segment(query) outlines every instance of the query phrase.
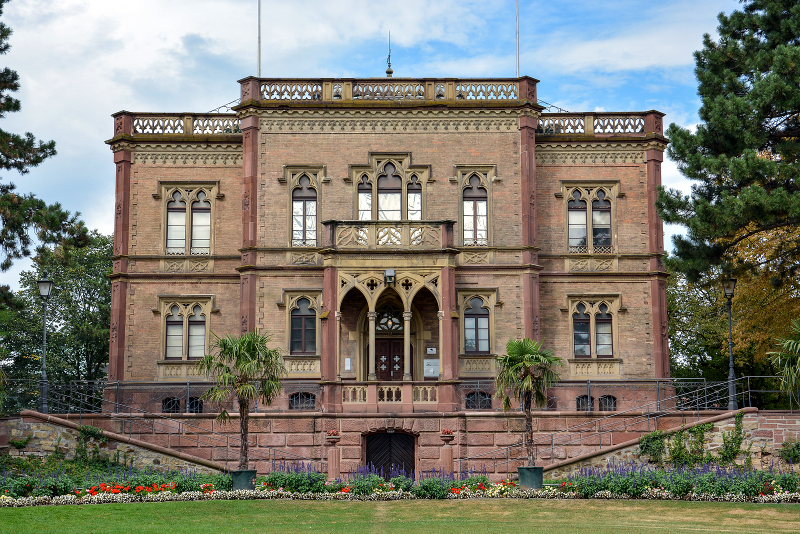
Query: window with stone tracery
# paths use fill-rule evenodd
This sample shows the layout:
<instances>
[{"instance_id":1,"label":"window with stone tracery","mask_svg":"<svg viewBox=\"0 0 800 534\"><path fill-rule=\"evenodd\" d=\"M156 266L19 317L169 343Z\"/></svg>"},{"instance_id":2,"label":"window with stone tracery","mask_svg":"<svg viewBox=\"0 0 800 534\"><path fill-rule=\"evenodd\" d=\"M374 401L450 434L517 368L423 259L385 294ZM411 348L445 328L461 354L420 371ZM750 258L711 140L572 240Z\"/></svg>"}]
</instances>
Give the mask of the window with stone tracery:
<instances>
[{"instance_id":1,"label":"window with stone tracery","mask_svg":"<svg viewBox=\"0 0 800 534\"><path fill-rule=\"evenodd\" d=\"M424 183L429 172L425 166L411 165L409 155L392 155L391 159L375 159L370 167L357 167L352 170L353 181L356 189L356 219L364 221L421 221L424 217Z\"/></svg>"},{"instance_id":2,"label":"window with stone tracery","mask_svg":"<svg viewBox=\"0 0 800 534\"><path fill-rule=\"evenodd\" d=\"M376 324L375 327L376 333L398 335L404 333L404 322L402 312L400 308L392 304L388 304L381 307L377 310Z\"/></svg>"},{"instance_id":3,"label":"window with stone tracery","mask_svg":"<svg viewBox=\"0 0 800 534\"><path fill-rule=\"evenodd\" d=\"M488 246L488 196L486 188L482 186L480 178L476 175L472 175L467 182L468 186L463 189L463 246Z\"/></svg>"},{"instance_id":4,"label":"window with stone tracery","mask_svg":"<svg viewBox=\"0 0 800 534\"><path fill-rule=\"evenodd\" d=\"M301 298L296 301L296 308L291 311L291 335L290 354L316 354L316 313L311 307L311 301L306 298Z\"/></svg>"},{"instance_id":5,"label":"window with stone tracery","mask_svg":"<svg viewBox=\"0 0 800 534\"><path fill-rule=\"evenodd\" d=\"M572 353L574 358L614 358L616 353L615 340L618 336L615 318L617 314L618 304L616 300L601 300L595 301L587 299L573 301L570 306L571 316Z\"/></svg>"},{"instance_id":6,"label":"window with stone tracery","mask_svg":"<svg viewBox=\"0 0 800 534\"><path fill-rule=\"evenodd\" d=\"M464 325L465 353L489 353L490 349L489 336L489 311L485 306L483 299L477 297L470 299L469 307L464 310Z\"/></svg>"},{"instance_id":7,"label":"window with stone tracery","mask_svg":"<svg viewBox=\"0 0 800 534\"><path fill-rule=\"evenodd\" d=\"M212 205L211 201L212 195L211 188L170 188L166 193L166 218L165 251L166 255L210 255L212 246Z\"/></svg>"},{"instance_id":8,"label":"window with stone tracery","mask_svg":"<svg viewBox=\"0 0 800 534\"><path fill-rule=\"evenodd\" d=\"M568 189L566 197L567 219L567 246L570 254L610 254L614 252L613 236L614 232L613 207L612 202L614 187L577 187Z\"/></svg>"},{"instance_id":9,"label":"window with stone tracery","mask_svg":"<svg viewBox=\"0 0 800 534\"><path fill-rule=\"evenodd\" d=\"M202 358L206 354L208 327L207 314L208 302L176 302L164 303L163 309L164 321L164 359L169 360L194 360Z\"/></svg>"}]
</instances>

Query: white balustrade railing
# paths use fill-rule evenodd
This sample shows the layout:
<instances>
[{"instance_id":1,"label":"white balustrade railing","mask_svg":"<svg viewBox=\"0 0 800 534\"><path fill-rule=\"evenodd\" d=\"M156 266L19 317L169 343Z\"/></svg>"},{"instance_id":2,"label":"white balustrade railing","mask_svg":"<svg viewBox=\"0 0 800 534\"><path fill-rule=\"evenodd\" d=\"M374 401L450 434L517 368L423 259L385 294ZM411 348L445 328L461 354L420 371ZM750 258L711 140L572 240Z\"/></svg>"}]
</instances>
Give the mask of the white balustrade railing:
<instances>
[{"instance_id":1,"label":"white balustrade railing","mask_svg":"<svg viewBox=\"0 0 800 534\"><path fill-rule=\"evenodd\" d=\"M374 249L379 248L420 249L430 249L443 248L443 224L453 224L449 222L442 222L396 221L392 222L380 221L330 221L325 223L334 225L332 238L334 247L339 248Z\"/></svg>"},{"instance_id":2,"label":"white balustrade railing","mask_svg":"<svg viewBox=\"0 0 800 534\"><path fill-rule=\"evenodd\" d=\"M377 401L380 403L398 403L402 402L402 386L398 385L397 386L391 385L379 385L377 388Z\"/></svg>"},{"instance_id":3,"label":"white balustrade railing","mask_svg":"<svg viewBox=\"0 0 800 534\"><path fill-rule=\"evenodd\" d=\"M173 115L167 114L133 114L132 119L132 131L133 135L144 134L167 135L208 135L241 134L239 118L232 114Z\"/></svg>"}]
</instances>

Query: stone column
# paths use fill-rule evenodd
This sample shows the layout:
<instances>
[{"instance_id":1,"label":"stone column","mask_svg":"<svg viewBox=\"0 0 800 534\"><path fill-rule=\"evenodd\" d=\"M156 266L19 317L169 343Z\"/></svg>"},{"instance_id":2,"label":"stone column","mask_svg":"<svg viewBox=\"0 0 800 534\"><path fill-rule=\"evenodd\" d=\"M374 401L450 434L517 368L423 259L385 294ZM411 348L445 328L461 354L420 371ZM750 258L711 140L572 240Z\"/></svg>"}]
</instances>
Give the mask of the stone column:
<instances>
[{"instance_id":1,"label":"stone column","mask_svg":"<svg viewBox=\"0 0 800 534\"><path fill-rule=\"evenodd\" d=\"M377 380L375 362L376 358L375 335L377 312L368 310L367 315L369 322L369 350L368 373L368 380Z\"/></svg>"},{"instance_id":2,"label":"stone column","mask_svg":"<svg viewBox=\"0 0 800 534\"><path fill-rule=\"evenodd\" d=\"M335 480L339 478L341 473L340 462L341 457L340 450L337 446L339 439L333 439L333 435L326 438L329 446L327 455L328 471L328 480ZM339 436L334 437L339 438Z\"/></svg>"},{"instance_id":3,"label":"stone column","mask_svg":"<svg viewBox=\"0 0 800 534\"><path fill-rule=\"evenodd\" d=\"M342 315L340 311L335 311L336 325L336 380L341 382L341 321Z\"/></svg>"},{"instance_id":4,"label":"stone column","mask_svg":"<svg viewBox=\"0 0 800 534\"><path fill-rule=\"evenodd\" d=\"M454 472L453 449L450 443L454 437L453 435L446 435L442 434L441 438L444 444L440 452L440 456L441 468L444 474L446 475Z\"/></svg>"},{"instance_id":5,"label":"stone column","mask_svg":"<svg viewBox=\"0 0 800 534\"><path fill-rule=\"evenodd\" d=\"M240 280L240 329L242 334L257 330L256 319L256 305L258 277L254 270L257 260L256 248L258 239L257 233L258 213L257 207L258 179L258 145L259 127L258 118L254 116L243 117L240 123L243 134L243 169L242 212L242 238Z\"/></svg>"},{"instance_id":6,"label":"stone column","mask_svg":"<svg viewBox=\"0 0 800 534\"><path fill-rule=\"evenodd\" d=\"M442 369L443 363L442 356L443 352L442 347L443 347L444 329L444 325L445 311L441 310L437 313L439 321L439 357L438 355L439 363L439 374L438 379L441 379L442 375Z\"/></svg>"},{"instance_id":7,"label":"stone column","mask_svg":"<svg viewBox=\"0 0 800 534\"><path fill-rule=\"evenodd\" d=\"M404 326L404 371L403 380L408 381L412 380L411 369L411 351L410 336L412 312L408 311L403 312Z\"/></svg>"}]
</instances>

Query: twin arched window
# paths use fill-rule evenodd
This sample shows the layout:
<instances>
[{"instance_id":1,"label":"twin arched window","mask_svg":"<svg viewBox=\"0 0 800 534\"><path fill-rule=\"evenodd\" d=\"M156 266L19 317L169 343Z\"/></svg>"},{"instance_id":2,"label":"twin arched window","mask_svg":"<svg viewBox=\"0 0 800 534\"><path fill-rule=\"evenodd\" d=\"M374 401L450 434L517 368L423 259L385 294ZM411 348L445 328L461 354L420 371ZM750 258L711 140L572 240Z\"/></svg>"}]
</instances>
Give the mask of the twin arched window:
<instances>
[{"instance_id":1,"label":"twin arched window","mask_svg":"<svg viewBox=\"0 0 800 534\"><path fill-rule=\"evenodd\" d=\"M167 222L166 255L209 255L211 246L211 204L206 191L201 190L192 198L192 190L174 190L167 204Z\"/></svg>"},{"instance_id":2,"label":"twin arched window","mask_svg":"<svg viewBox=\"0 0 800 534\"><path fill-rule=\"evenodd\" d=\"M304 247L302 246L315 247L317 244L317 195L316 190L312 187L309 177L304 175L300 179L297 186L292 192L292 247Z\"/></svg>"},{"instance_id":3,"label":"twin arched window","mask_svg":"<svg viewBox=\"0 0 800 534\"><path fill-rule=\"evenodd\" d=\"M165 359L177 360L184 359L184 355L189 359L198 359L204 357L206 350L206 319L200 305L195 305L190 309L176 304L170 307L166 320L166 344Z\"/></svg>"},{"instance_id":4,"label":"twin arched window","mask_svg":"<svg viewBox=\"0 0 800 534\"><path fill-rule=\"evenodd\" d=\"M575 189L570 193L567 205L568 217L568 247L570 253L590 253L607 254L612 253L611 202L608 198L608 193L603 189L598 189L591 203L591 212L589 213L586 197L592 194L592 189L583 190ZM590 226L592 238L590 243L588 238Z\"/></svg>"},{"instance_id":5,"label":"twin arched window","mask_svg":"<svg viewBox=\"0 0 800 534\"><path fill-rule=\"evenodd\" d=\"M583 303L579 303L576 307L572 317L573 323L573 353L576 358L590 358L594 356L601 358L608 358L613 357L613 318L609 311L608 306L604 303L599 305L594 313ZM594 339L594 347L592 342Z\"/></svg>"}]
</instances>

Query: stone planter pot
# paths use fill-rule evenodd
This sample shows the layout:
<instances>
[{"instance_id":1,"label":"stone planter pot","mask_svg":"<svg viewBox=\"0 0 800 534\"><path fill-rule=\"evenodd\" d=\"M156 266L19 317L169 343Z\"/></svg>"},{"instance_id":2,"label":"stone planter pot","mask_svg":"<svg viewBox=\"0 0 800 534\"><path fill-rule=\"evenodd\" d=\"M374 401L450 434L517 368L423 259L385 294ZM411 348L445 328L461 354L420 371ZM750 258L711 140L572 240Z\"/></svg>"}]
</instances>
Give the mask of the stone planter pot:
<instances>
[{"instance_id":1,"label":"stone planter pot","mask_svg":"<svg viewBox=\"0 0 800 534\"><path fill-rule=\"evenodd\" d=\"M326 436L326 441L327 439L328 444L332 446L337 444L340 440L342 436Z\"/></svg>"},{"instance_id":2,"label":"stone planter pot","mask_svg":"<svg viewBox=\"0 0 800 534\"><path fill-rule=\"evenodd\" d=\"M256 470L238 470L236 471L231 471L232 481L232 490L255 490L255 481L257 474Z\"/></svg>"},{"instance_id":3,"label":"stone planter pot","mask_svg":"<svg viewBox=\"0 0 800 534\"><path fill-rule=\"evenodd\" d=\"M455 436L452 434L440 434L440 437L442 441L446 444L448 444L453 441Z\"/></svg>"},{"instance_id":4,"label":"stone planter pot","mask_svg":"<svg viewBox=\"0 0 800 534\"><path fill-rule=\"evenodd\" d=\"M518 467L519 485L524 488L531 489L543 489L543 467L523 466Z\"/></svg>"}]
</instances>

